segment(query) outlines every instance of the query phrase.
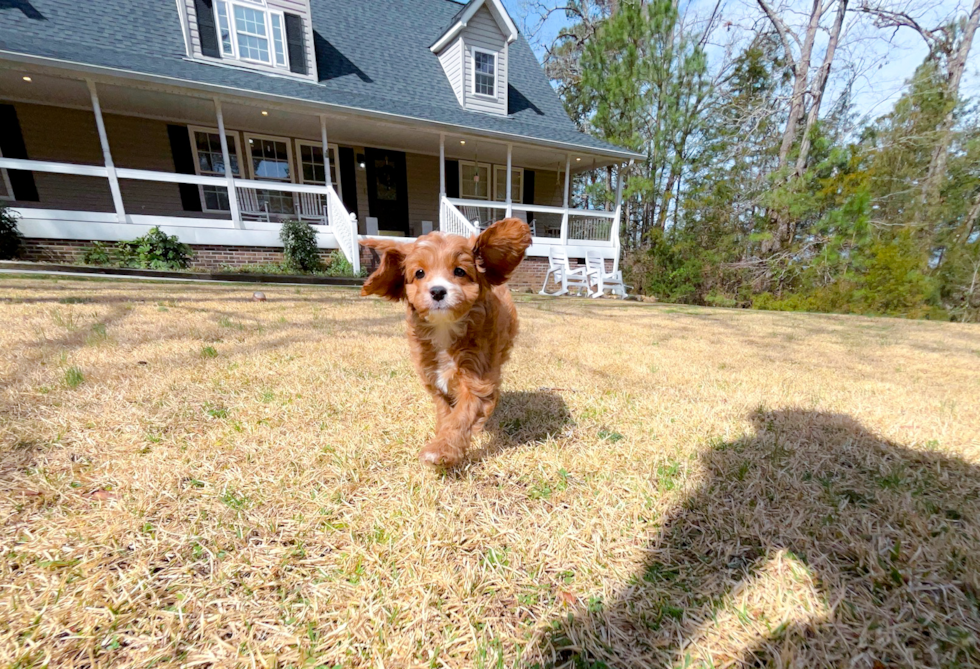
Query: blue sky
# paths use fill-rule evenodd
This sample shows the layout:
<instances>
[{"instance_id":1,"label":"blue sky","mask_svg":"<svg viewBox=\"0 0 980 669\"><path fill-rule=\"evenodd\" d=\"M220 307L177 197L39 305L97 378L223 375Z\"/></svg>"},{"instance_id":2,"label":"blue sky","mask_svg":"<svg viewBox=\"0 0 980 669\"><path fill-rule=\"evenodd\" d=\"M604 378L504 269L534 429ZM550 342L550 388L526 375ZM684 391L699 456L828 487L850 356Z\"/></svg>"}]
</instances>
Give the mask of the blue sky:
<instances>
[{"instance_id":1,"label":"blue sky","mask_svg":"<svg viewBox=\"0 0 980 669\"><path fill-rule=\"evenodd\" d=\"M894 34L873 28L865 17L853 15L847 25L848 32L835 58L835 72L840 74L847 68L858 73L852 92L855 109L859 116L875 117L888 112L898 98L906 80L927 55L927 49L921 37L909 30L901 30ZM886 3L890 7L905 5L926 27L934 27L950 17L965 14L968 9L965 0L892 0ZM732 29L719 36L737 41L739 33L746 34L759 22L762 15L755 0L723 0L721 16L732 24ZM975 41L961 88L962 95L975 98L980 95L980 47ZM706 15L714 6L714 0L681 0L686 15L695 19ZM536 37L543 42L552 40L564 22L564 17L556 12ZM521 26L528 12L528 0L502 0L512 16ZM787 0L788 20L801 19L811 3L804 0ZM719 60L723 55L724 48L717 44L712 51ZM823 46L818 43L816 57L822 56ZM836 97L835 91L831 86L830 96ZM825 103L825 110L830 108L829 99Z\"/></svg>"}]
</instances>

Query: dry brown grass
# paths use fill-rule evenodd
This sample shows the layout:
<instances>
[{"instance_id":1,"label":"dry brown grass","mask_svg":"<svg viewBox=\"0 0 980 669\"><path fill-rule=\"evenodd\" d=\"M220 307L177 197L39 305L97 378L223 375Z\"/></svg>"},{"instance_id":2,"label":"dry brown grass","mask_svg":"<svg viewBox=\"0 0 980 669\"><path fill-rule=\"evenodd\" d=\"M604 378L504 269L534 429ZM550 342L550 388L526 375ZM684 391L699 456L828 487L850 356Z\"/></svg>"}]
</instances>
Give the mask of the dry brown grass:
<instances>
[{"instance_id":1,"label":"dry brown grass","mask_svg":"<svg viewBox=\"0 0 980 669\"><path fill-rule=\"evenodd\" d=\"M339 289L267 287L268 302L250 302L251 287L0 278L0 613L0 664L16 666L236 666L445 667L848 666L980 666L980 331L976 327L882 319L748 312L517 296L523 327L494 424L465 469L444 476L423 471L415 458L432 426L432 412L407 358L399 307Z\"/></svg>"}]
</instances>

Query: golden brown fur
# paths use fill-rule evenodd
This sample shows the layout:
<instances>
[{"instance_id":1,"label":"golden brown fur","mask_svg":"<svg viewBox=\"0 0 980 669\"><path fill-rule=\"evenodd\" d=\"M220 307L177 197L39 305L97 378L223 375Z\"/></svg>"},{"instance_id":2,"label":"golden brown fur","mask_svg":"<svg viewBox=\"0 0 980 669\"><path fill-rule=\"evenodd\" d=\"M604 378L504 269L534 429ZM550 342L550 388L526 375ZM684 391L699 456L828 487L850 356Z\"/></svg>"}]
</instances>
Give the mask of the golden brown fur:
<instances>
[{"instance_id":1,"label":"golden brown fur","mask_svg":"<svg viewBox=\"0 0 980 669\"><path fill-rule=\"evenodd\" d=\"M514 217L495 223L479 235L470 238L434 232L408 243L385 239L363 239L360 244L378 250L382 255L380 266L366 279L361 295L378 295L394 301L407 301L407 331L413 360L423 383L436 404L436 435L422 450L420 458L424 463L447 467L462 461L473 435L481 430L498 402L502 365L506 362L518 330L517 313L505 282L521 261L532 239L528 225Z\"/></svg>"}]
</instances>

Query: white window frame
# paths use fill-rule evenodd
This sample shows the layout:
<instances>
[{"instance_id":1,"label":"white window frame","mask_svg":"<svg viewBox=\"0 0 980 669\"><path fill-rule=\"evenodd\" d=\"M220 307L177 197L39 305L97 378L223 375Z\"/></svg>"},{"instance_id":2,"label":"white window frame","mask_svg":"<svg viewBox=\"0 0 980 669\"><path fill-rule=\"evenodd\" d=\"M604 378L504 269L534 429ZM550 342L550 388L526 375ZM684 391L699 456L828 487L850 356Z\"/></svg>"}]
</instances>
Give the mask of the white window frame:
<instances>
[{"instance_id":1,"label":"white window frame","mask_svg":"<svg viewBox=\"0 0 980 669\"><path fill-rule=\"evenodd\" d=\"M306 140L296 139L296 157L298 170L299 182L303 184L309 183L313 183L317 185L326 185L315 182L307 182L304 175L303 168L301 147L308 146L313 148L322 149L322 142L317 142ZM328 151L332 151L333 155L337 157L337 161L331 160L331 182L338 194L342 193L341 179L339 165L339 148L337 144L328 143Z\"/></svg>"},{"instance_id":2,"label":"white window frame","mask_svg":"<svg viewBox=\"0 0 980 669\"><path fill-rule=\"evenodd\" d=\"M473 46L471 49L471 69L472 73L471 94L485 99L496 100L498 96L499 84L498 53L493 51ZM477 74L476 57L477 53L491 56L493 59L493 95L477 92Z\"/></svg>"},{"instance_id":3,"label":"white window frame","mask_svg":"<svg viewBox=\"0 0 980 669\"><path fill-rule=\"evenodd\" d=\"M5 191L8 195L0 195L0 200L13 201L15 198L13 191L11 181L10 183L8 172L6 168L0 168L0 177L4 185ZM2 151L0 151L0 158L3 157Z\"/></svg>"},{"instance_id":4,"label":"white window frame","mask_svg":"<svg viewBox=\"0 0 980 669\"><path fill-rule=\"evenodd\" d=\"M296 183L296 165L293 152L292 139L288 137L243 132L243 138L248 158L248 168L252 178L257 181L267 181L273 183ZM260 177L255 173L254 168L251 139L260 140L267 140L285 143L287 151L287 164L290 172L288 181L283 179L276 179L265 177ZM294 214L298 206L297 195L294 191L281 191L280 197L290 196L293 201ZM263 190L260 186L255 186L256 191Z\"/></svg>"},{"instance_id":5,"label":"white window frame","mask_svg":"<svg viewBox=\"0 0 980 669\"><path fill-rule=\"evenodd\" d=\"M296 183L295 175L296 173L295 164L293 160L292 142L291 138L286 137L244 132L243 138L248 156L248 166L249 172L254 180L263 181L261 180L283 183ZM290 175L289 180L278 179L274 179L266 177L259 177L254 171L254 165L250 139L275 141L285 143L287 148L287 158L290 171Z\"/></svg>"},{"instance_id":6,"label":"white window frame","mask_svg":"<svg viewBox=\"0 0 980 669\"><path fill-rule=\"evenodd\" d=\"M515 192L512 185L511 201L519 203L523 202L524 174L524 168L520 167L512 167L511 171L520 175L520 182L519 187ZM493 181L492 196L495 198L498 186L498 171L506 173L506 165L493 164ZM506 201L506 183L504 183L504 194L501 200L494 201Z\"/></svg>"},{"instance_id":7,"label":"white window frame","mask_svg":"<svg viewBox=\"0 0 980 669\"><path fill-rule=\"evenodd\" d=\"M473 161L459 160L459 190L460 198L465 199L472 199L492 201L493 191L493 164ZM463 188L463 169L464 165L476 167L483 167L487 168L487 197L483 198L475 195L465 195Z\"/></svg>"},{"instance_id":8,"label":"white window frame","mask_svg":"<svg viewBox=\"0 0 980 669\"><path fill-rule=\"evenodd\" d=\"M230 58L247 63L252 63L282 69L289 70L289 59L284 12L270 9L263 0L216 0L213 4L214 17L218 32L219 49L223 58ZM270 59L266 61L243 57L238 44L238 31L235 23L234 10L235 5L261 13L264 18L266 33L264 37L268 42ZM227 15L231 44L231 54L225 52L225 45L221 35L221 20L219 12L219 6L224 6ZM283 61L280 63L276 52L274 32L272 22L272 15L278 16L281 30L283 49Z\"/></svg>"},{"instance_id":9,"label":"white window frame","mask_svg":"<svg viewBox=\"0 0 980 669\"><path fill-rule=\"evenodd\" d=\"M219 129L199 126L188 126L189 137L193 152L195 173L199 176L213 176L217 174L202 175L200 168L199 155L195 133L200 132L219 135ZM238 160L239 172L236 178L240 179L245 177L239 132L225 128L225 134L233 139L235 148L235 154ZM226 213L230 210L220 209L208 209L203 185L199 185L198 189L203 212L218 213ZM228 197L237 197L237 193L228 193ZM230 170L230 164L225 168ZM226 172L222 177L228 177Z\"/></svg>"}]
</instances>

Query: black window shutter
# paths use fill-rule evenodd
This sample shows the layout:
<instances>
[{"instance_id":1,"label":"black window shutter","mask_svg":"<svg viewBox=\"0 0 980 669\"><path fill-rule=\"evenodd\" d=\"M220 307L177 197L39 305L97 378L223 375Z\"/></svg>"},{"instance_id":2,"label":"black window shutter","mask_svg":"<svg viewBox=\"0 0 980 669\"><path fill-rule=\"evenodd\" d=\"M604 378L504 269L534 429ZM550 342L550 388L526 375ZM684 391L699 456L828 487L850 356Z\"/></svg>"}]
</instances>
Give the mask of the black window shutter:
<instances>
[{"instance_id":1,"label":"black window shutter","mask_svg":"<svg viewBox=\"0 0 980 669\"><path fill-rule=\"evenodd\" d=\"M303 28L303 19L299 14L284 13L285 23L286 37L289 59L290 71L295 73L304 74L308 74L305 40L305 32Z\"/></svg>"},{"instance_id":2,"label":"black window shutter","mask_svg":"<svg viewBox=\"0 0 980 669\"><path fill-rule=\"evenodd\" d=\"M450 198L459 198L459 181L460 177L459 166L459 162L455 160L445 160L446 190L446 196Z\"/></svg>"},{"instance_id":3,"label":"black window shutter","mask_svg":"<svg viewBox=\"0 0 980 669\"><path fill-rule=\"evenodd\" d=\"M355 163L354 152L352 148L346 147L339 147L339 171L342 188L341 196L345 206L350 213L358 217Z\"/></svg>"},{"instance_id":4,"label":"black window shutter","mask_svg":"<svg viewBox=\"0 0 980 669\"><path fill-rule=\"evenodd\" d=\"M193 153L187 127L178 125L168 125L167 128L175 170L179 174L195 175ZM191 184L178 184L183 210L199 212L203 210L198 186Z\"/></svg>"},{"instance_id":5,"label":"black window shutter","mask_svg":"<svg viewBox=\"0 0 980 669\"><path fill-rule=\"evenodd\" d=\"M523 204L534 205L534 200L535 175L534 171L524 169L523 186Z\"/></svg>"},{"instance_id":6,"label":"black window shutter","mask_svg":"<svg viewBox=\"0 0 980 669\"><path fill-rule=\"evenodd\" d=\"M202 54L211 57L220 58L221 54L219 44L218 34L213 7L213 0L195 0L195 6L200 37Z\"/></svg>"},{"instance_id":7,"label":"black window shutter","mask_svg":"<svg viewBox=\"0 0 980 669\"><path fill-rule=\"evenodd\" d=\"M0 152L4 157L14 159L29 159L27 154L16 110L12 105L0 105L0 128L4 128L4 132L0 132ZM38 202L39 198L32 172L12 169L7 171L15 200Z\"/></svg>"}]
</instances>

